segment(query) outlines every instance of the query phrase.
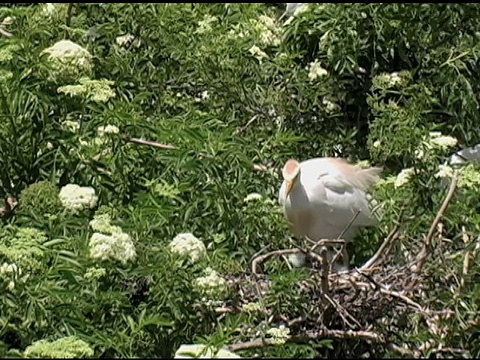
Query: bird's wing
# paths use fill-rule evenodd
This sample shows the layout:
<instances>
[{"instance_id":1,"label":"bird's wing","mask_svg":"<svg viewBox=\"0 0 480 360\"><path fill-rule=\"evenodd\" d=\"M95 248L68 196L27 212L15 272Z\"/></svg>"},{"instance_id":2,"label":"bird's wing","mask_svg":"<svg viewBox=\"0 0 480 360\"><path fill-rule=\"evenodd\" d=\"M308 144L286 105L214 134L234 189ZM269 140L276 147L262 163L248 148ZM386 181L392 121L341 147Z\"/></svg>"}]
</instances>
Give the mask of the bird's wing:
<instances>
[{"instance_id":1,"label":"bird's wing","mask_svg":"<svg viewBox=\"0 0 480 360\"><path fill-rule=\"evenodd\" d=\"M323 163L318 166L309 166L310 174L306 174L305 181L301 180L307 192L310 204L320 213L324 216L324 221L333 226L346 226L349 222L356 215L353 226L367 226L375 224L376 220L371 214L371 206L367 198L365 191L367 188L377 181L381 169L377 168L362 169L338 159L331 158L329 159L324 159ZM328 208L328 215L325 217L325 209ZM359 211L358 215L355 214Z\"/></svg>"}]
</instances>

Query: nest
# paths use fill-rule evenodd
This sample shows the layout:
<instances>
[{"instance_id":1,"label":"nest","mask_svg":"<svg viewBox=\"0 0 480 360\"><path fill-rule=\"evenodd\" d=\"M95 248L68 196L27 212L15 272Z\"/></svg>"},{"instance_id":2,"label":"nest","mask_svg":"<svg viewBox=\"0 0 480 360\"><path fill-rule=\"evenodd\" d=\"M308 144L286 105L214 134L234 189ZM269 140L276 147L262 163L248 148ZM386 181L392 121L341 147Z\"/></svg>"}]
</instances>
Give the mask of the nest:
<instances>
[{"instance_id":1,"label":"nest","mask_svg":"<svg viewBox=\"0 0 480 360\"><path fill-rule=\"evenodd\" d=\"M278 250L262 255L255 256L252 262L252 273L230 278L231 287L238 296L231 300L228 312L245 312L245 305L253 303L264 304L260 311L265 315L265 322L271 326L282 324L290 330L287 342L303 343L324 339L333 339L333 349L320 348L321 357L384 357L387 350L405 357L424 357L427 351L436 352L436 357L441 357L442 349L431 342L413 349L395 344L398 339L396 334L408 332L411 325L409 319L416 314L422 317L432 326L448 311L433 311L418 303L425 296L430 276L424 271L424 264L431 251L432 239L443 215L455 191L457 180L455 176L444 201L427 234L423 240L419 252L403 265L395 265L390 254L395 241L401 234L398 227L392 230L374 256L358 269L333 272L330 264L335 262L335 258L329 263L326 256L326 246L333 242L337 244L342 240L322 240L313 247L321 247L320 255L311 249L300 249ZM280 305L263 301L268 297L273 285L267 275L259 273L260 265L272 258L301 251L311 257L314 265L309 278L296 284L291 290L297 298L304 298L308 308L299 307L293 312L285 313ZM270 346L278 343L262 336L246 342L230 345L229 350L234 351ZM439 333L440 327L430 332Z\"/></svg>"}]
</instances>

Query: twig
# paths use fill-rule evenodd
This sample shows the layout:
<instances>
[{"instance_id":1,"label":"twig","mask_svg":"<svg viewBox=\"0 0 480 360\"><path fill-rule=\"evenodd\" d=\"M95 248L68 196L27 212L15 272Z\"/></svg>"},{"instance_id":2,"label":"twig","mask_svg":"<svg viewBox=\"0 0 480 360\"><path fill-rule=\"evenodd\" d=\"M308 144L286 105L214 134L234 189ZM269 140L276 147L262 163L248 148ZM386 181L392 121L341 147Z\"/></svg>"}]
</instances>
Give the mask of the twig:
<instances>
[{"instance_id":1,"label":"twig","mask_svg":"<svg viewBox=\"0 0 480 360\"><path fill-rule=\"evenodd\" d=\"M355 339L368 341L378 343L384 343L384 337L374 332L366 331L349 331L323 329L318 331L309 331L303 334L291 336L287 341L295 343L300 342L308 342L312 340L317 340L326 338L345 339ZM269 339L258 338L250 341L229 345L228 350L233 352L250 349L261 348L274 345L278 345L273 340Z\"/></svg>"},{"instance_id":2,"label":"twig","mask_svg":"<svg viewBox=\"0 0 480 360\"><path fill-rule=\"evenodd\" d=\"M313 252L314 252L317 247L332 244L344 244L345 242L344 240L340 239L331 240L329 239L323 239L316 242L315 242L314 241L309 239L309 241L313 242L315 243L315 245L309 250Z\"/></svg>"},{"instance_id":3,"label":"twig","mask_svg":"<svg viewBox=\"0 0 480 360\"><path fill-rule=\"evenodd\" d=\"M179 149L175 146L167 144L163 144L156 142L142 139L134 138L130 138L126 141L143 145L145 145L159 148L161 149L170 150Z\"/></svg>"},{"instance_id":4,"label":"twig","mask_svg":"<svg viewBox=\"0 0 480 360\"><path fill-rule=\"evenodd\" d=\"M323 298L327 298L329 293L329 269L327 255L327 250L325 246L322 246L321 251L320 257L321 261L321 288L322 292L321 295Z\"/></svg>"},{"instance_id":5,"label":"twig","mask_svg":"<svg viewBox=\"0 0 480 360\"><path fill-rule=\"evenodd\" d=\"M74 3L69 3L68 6L67 11L66 22L66 26L69 27L71 26L71 21L72 17L73 7Z\"/></svg>"},{"instance_id":6,"label":"twig","mask_svg":"<svg viewBox=\"0 0 480 360\"><path fill-rule=\"evenodd\" d=\"M352 328L356 327L354 325L358 326L360 329L361 325L356 318L351 315L346 309L335 300L326 294L325 297L330 304L334 307L337 312L347 325ZM354 322L356 324L352 324L348 319L348 318Z\"/></svg>"},{"instance_id":7,"label":"twig","mask_svg":"<svg viewBox=\"0 0 480 360\"><path fill-rule=\"evenodd\" d=\"M356 339L369 341L377 343L381 343L385 342L385 341L382 335L369 331L335 330L325 329L315 331L309 331L304 334L292 336L291 339L293 341L297 341L301 340L305 341L316 340L324 338L347 339Z\"/></svg>"},{"instance_id":8,"label":"twig","mask_svg":"<svg viewBox=\"0 0 480 360\"><path fill-rule=\"evenodd\" d=\"M404 347L401 347L393 343L391 343L387 345L387 349L399 354L405 356L413 357L413 353L411 350Z\"/></svg>"},{"instance_id":9,"label":"twig","mask_svg":"<svg viewBox=\"0 0 480 360\"><path fill-rule=\"evenodd\" d=\"M258 264L258 263L262 263L269 258L273 257L274 256L279 256L287 254L294 254L301 253L305 252L301 249L283 249L281 250L276 250L260 256L258 256L252 260L252 273L254 274L258 274L257 270Z\"/></svg>"},{"instance_id":10,"label":"twig","mask_svg":"<svg viewBox=\"0 0 480 360\"><path fill-rule=\"evenodd\" d=\"M233 352L250 349L261 348L269 346L274 345L273 341L269 339L258 338L253 340L239 343L228 346L229 351Z\"/></svg>"},{"instance_id":11,"label":"twig","mask_svg":"<svg viewBox=\"0 0 480 360\"><path fill-rule=\"evenodd\" d=\"M384 260L385 259L392 247L393 242L397 239L400 233L399 230L399 225L397 224L391 232L390 232L385 240L377 251L364 265L360 267L359 271L365 270L368 268L376 266L380 264L382 260L382 256Z\"/></svg>"},{"instance_id":12,"label":"twig","mask_svg":"<svg viewBox=\"0 0 480 360\"><path fill-rule=\"evenodd\" d=\"M263 253L269 248L271 247L271 244L268 244L262 248L251 257L250 262L254 262L252 261Z\"/></svg>"},{"instance_id":13,"label":"twig","mask_svg":"<svg viewBox=\"0 0 480 360\"><path fill-rule=\"evenodd\" d=\"M246 131L251 124L257 120L258 116L256 115L254 115L244 126L235 131L234 135L239 135Z\"/></svg>"},{"instance_id":14,"label":"twig","mask_svg":"<svg viewBox=\"0 0 480 360\"><path fill-rule=\"evenodd\" d=\"M455 168L449 190L435 218L432 223L425 239L421 250L416 259L415 264L412 269L415 273L420 273L424 265L430 251L432 243L432 239L438 224L442 218L455 192L457 186L459 173Z\"/></svg>"}]
</instances>

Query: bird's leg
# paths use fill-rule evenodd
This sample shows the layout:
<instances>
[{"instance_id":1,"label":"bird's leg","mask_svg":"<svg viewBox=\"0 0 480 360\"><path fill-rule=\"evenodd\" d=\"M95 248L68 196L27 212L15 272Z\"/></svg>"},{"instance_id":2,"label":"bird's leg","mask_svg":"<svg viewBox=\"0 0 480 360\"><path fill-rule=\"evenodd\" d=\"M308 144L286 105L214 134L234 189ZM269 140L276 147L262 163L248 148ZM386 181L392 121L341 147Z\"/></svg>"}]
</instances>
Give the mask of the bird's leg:
<instances>
[{"instance_id":1,"label":"bird's leg","mask_svg":"<svg viewBox=\"0 0 480 360\"><path fill-rule=\"evenodd\" d=\"M349 265L349 257L348 252L346 246L346 244L343 244L342 247L341 251L342 253L343 264L346 269L348 269Z\"/></svg>"}]
</instances>

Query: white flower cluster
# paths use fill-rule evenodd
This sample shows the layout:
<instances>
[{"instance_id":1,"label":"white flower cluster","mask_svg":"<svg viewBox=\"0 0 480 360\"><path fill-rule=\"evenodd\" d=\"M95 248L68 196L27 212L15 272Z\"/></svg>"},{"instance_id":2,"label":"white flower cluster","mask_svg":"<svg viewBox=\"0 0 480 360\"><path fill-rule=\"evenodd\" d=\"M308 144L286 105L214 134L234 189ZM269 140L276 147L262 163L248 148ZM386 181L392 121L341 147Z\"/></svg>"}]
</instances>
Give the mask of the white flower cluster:
<instances>
[{"instance_id":1,"label":"white flower cluster","mask_svg":"<svg viewBox=\"0 0 480 360\"><path fill-rule=\"evenodd\" d=\"M260 302L248 302L250 303L243 304L242 307L243 310L248 313L256 313L261 311L262 310L262 306Z\"/></svg>"},{"instance_id":2,"label":"white flower cluster","mask_svg":"<svg viewBox=\"0 0 480 360\"><path fill-rule=\"evenodd\" d=\"M22 279L22 272L21 268L14 263L9 264L9 263L4 262L0 267L0 278L4 278L3 279L8 281L7 290L12 291L15 287L16 282L20 281L24 282L28 279L28 275L25 275Z\"/></svg>"},{"instance_id":3,"label":"white flower cluster","mask_svg":"<svg viewBox=\"0 0 480 360\"><path fill-rule=\"evenodd\" d=\"M415 173L415 169L413 168L406 168L408 169L403 169L397 176L394 183L394 187L397 188L402 186L408 183L412 177Z\"/></svg>"},{"instance_id":4,"label":"white flower cluster","mask_svg":"<svg viewBox=\"0 0 480 360\"><path fill-rule=\"evenodd\" d=\"M84 278L87 280L98 280L102 277L106 275L106 270L105 268L101 268L91 267L87 269L84 275Z\"/></svg>"},{"instance_id":5,"label":"white flower cluster","mask_svg":"<svg viewBox=\"0 0 480 360\"><path fill-rule=\"evenodd\" d=\"M449 178L453 177L454 173L454 169L451 167L447 165L439 165L439 170L435 175L436 178Z\"/></svg>"},{"instance_id":6,"label":"white flower cluster","mask_svg":"<svg viewBox=\"0 0 480 360\"><path fill-rule=\"evenodd\" d=\"M135 246L130 236L122 231L120 227L111 225L111 220L110 216L106 214L96 215L90 223L90 227L96 232L91 236L89 244L90 252L90 257L94 259L105 260L115 260L120 262L125 265L128 261L132 261L136 256Z\"/></svg>"},{"instance_id":7,"label":"white flower cluster","mask_svg":"<svg viewBox=\"0 0 480 360\"><path fill-rule=\"evenodd\" d=\"M90 239L89 245L91 258L101 260L116 260L125 265L129 261L133 260L136 256L135 246L131 238L128 234L124 233L109 235L107 235L95 232Z\"/></svg>"},{"instance_id":8,"label":"white flower cluster","mask_svg":"<svg viewBox=\"0 0 480 360\"><path fill-rule=\"evenodd\" d=\"M206 255L206 248L203 242L196 237L190 233L182 233L178 235L170 242L169 247L172 252L180 256L187 257L191 259L191 261L196 262L205 257Z\"/></svg>"},{"instance_id":9,"label":"white flower cluster","mask_svg":"<svg viewBox=\"0 0 480 360\"><path fill-rule=\"evenodd\" d=\"M456 138L449 136L445 136L440 132L430 132L428 138L424 139L421 144L419 148L415 152L415 156L419 159L424 159L429 153L432 149L436 149L445 150L452 147L456 146L458 142Z\"/></svg>"},{"instance_id":10,"label":"white flower cluster","mask_svg":"<svg viewBox=\"0 0 480 360\"><path fill-rule=\"evenodd\" d=\"M127 34L125 35L116 37L115 41L117 45L119 45L121 47L126 47L131 44L132 44L132 46L137 48L141 45L141 41L133 35L129 34Z\"/></svg>"},{"instance_id":11,"label":"white flower cluster","mask_svg":"<svg viewBox=\"0 0 480 360\"><path fill-rule=\"evenodd\" d=\"M324 105L327 112L333 112L338 111L341 109L339 105L329 100L324 98L322 101L323 105Z\"/></svg>"},{"instance_id":12,"label":"white flower cluster","mask_svg":"<svg viewBox=\"0 0 480 360\"><path fill-rule=\"evenodd\" d=\"M245 197L243 201L246 202L248 202L260 200L263 198L261 194L255 193L250 193Z\"/></svg>"},{"instance_id":13,"label":"white flower cluster","mask_svg":"<svg viewBox=\"0 0 480 360\"><path fill-rule=\"evenodd\" d=\"M122 233L122 229L118 226L112 225L111 222L111 216L108 214L96 214L89 224L93 231L98 232L109 235L118 234Z\"/></svg>"},{"instance_id":14,"label":"white flower cluster","mask_svg":"<svg viewBox=\"0 0 480 360\"><path fill-rule=\"evenodd\" d=\"M204 16L203 20L199 21L198 23L198 27L196 30L197 33L203 33L208 32L212 30L212 24L218 21L218 18L214 16L208 14Z\"/></svg>"},{"instance_id":15,"label":"white flower cluster","mask_svg":"<svg viewBox=\"0 0 480 360\"><path fill-rule=\"evenodd\" d=\"M383 73L376 76L373 80L374 84L378 87L383 87L390 88L396 85L401 84L403 83L404 79L404 78L401 73L396 72L392 72L394 73Z\"/></svg>"},{"instance_id":16,"label":"white flower cluster","mask_svg":"<svg viewBox=\"0 0 480 360\"><path fill-rule=\"evenodd\" d=\"M117 126L111 125L107 125L105 126L101 126L97 128L97 134L98 132L99 136L103 136L106 134L119 134L120 132L119 128Z\"/></svg>"},{"instance_id":17,"label":"white flower cluster","mask_svg":"<svg viewBox=\"0 0 480 360\"><path fill-rule=\"evenodd\" d=\"M36 341L25 349L24 354L26 357L33 358L88 358L93 357L94 351L89 345L89 344L75 336L68 336L52 341L42 340Z\"/></svg>"},{"instance_id":18,"label":"white flower cluster","mask_svg":"<svg viewBox=\"0 0 480 360\"><path fill-rule=\"evenodd\" d=\"M270 336L271 336L270 341L272 343L278 345L284 344L288 339L290 336L290 329L284 326L285 325L281 325L277 328L272 328L268 330L267 330L266 334Z\"/></svg>"},{"instance_id":19,"label":"white flower cluster","mask_svg":"<svg viewBox=\"0 0 480 360\"><path fill-rule=\"evenodd\" d=\"M68 184L61 188L59 195L59 198L63 206L69 210L76 213L84 209L93 208L97 205L98 198L95 193L95 190L91 187L82 187L78 185L74 184Z\"/></svg>"},{"instance_id":20,"label":"white flower cluster","mask_svg":"<svg viewBox=\"0 0 480 360\"><path fill-rule=\"evenodd\" d=\"M112 81L104 79L100 80L92 80L88 78L84 77L79 80L79 84L75 85L67 85L59 87L57 90L58 93L63 93L72 96L81 96L89 100L100 102L106 102L116 96L115 91L110 87L115 83Z\"/></svg>"},{"instance_id":21,"label":"white flower cluster","mask_svg":"<svg viewBox=\"0 0 480 360\"><path fill-rule=\"evenodd\" d=\"M176 352L174 358L177 359L202 358L242 358L236 354L225 349L220 349L215 355L211 348L207 348L207 346L202 344L185 344L180 346L180 347Z\"/></svg>"},{"instance_id":22,"label":"white flower cluster","mask_svg":"<svg viewBox=\"0 0 480 360\"><path fill-rule=\"evenodd\" d=\"M44 3L43 7L42 8L42 13L46 16L48 17L53 15L56 11L56 8L55 3Z\"/></svg>"},{"instance_id":23,"label":"white flower cluster","mask_svg":"<svg viewBox=\"0 0 480 360\"><path fill-rule=\"evenodd\" d=\"M210 298L219 298L226 293L227 289L227 281L223 278L214 270L209 267L204 270L206 276L196 278L193 282L193 286L201 293Z\"/></svg>"},{"instance_id":24,"label":"white flower cluster","mask_svg":"<svg viewBox=\"0 0 480 360\"><path fill-rule=\"evenodd\" d=\"M69 40L61 40L50 47L42 51L42 54L48 54L48 58L54 68L60 72L68 75L83 74L90 74L93 68L92 55L85 49L79 45Z\"/></svg>"},{"instance_id":25,"label":"white flower cluster","mask_svg":"<svg viewBox=\"0 0 480 360\"><path fill-rule=\"evenodd\" d=\"M319 61L317 60L311 62L307 67L308 72L309 70L308 77L309 78L311 82L321 77L328 75L328 71L322 67Z\"/></svg>"},{"instance_id":26,"label":"white flower cluster","mask_svg":"<svg viewBox=\"0 0 480 360\"><path fill-rule=\"evenodd\" d=\"M268 55L256 45L253 45L249 50L250 54L252 54L257 60L261 62L263 58L268 58Z\"/></svg>"},{"instance_id":27,"label":"white flower cluster","mask_svg":"<svg viewBox=\"0 0 480 360\"><path fill-rule=\"evenodd\" d=\"M268 16L264 15L260 15L257 21L255 21L253 25L256 30L259 34L260 44L264 46L270 46L268 45L277 46L280 44L279 30L275 22L275 20Z\"/></svg>"},{"instance_id":28,"label":"white flower cluster","mask_svg":"<svg viewBox=\"0 0 480 360\"><path fill-rule=\"evenodd\" d=\"M80 128L80 123L77 121L67 120L63 122L62 121L61 127L64 131L73 132L73 133L78 132L78 131Z\"/></svg>"}]
</instances>

